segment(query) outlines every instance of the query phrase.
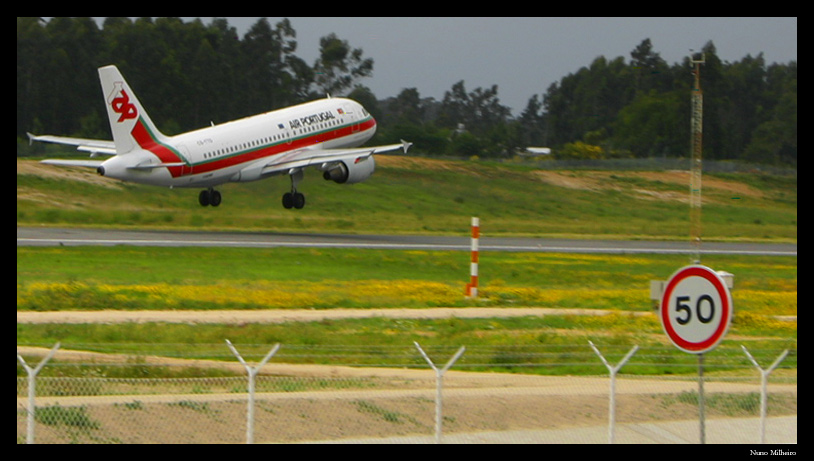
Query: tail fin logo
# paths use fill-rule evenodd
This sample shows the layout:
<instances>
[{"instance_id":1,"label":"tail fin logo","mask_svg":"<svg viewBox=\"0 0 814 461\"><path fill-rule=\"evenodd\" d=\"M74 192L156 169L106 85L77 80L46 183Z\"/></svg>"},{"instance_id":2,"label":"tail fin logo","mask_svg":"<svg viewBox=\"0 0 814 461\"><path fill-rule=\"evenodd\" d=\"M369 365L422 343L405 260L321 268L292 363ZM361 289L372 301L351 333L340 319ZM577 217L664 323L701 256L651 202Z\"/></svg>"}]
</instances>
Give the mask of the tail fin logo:
<instances>
[{"instance_id":1,"label":"tail fin logo","mask_svg":"<svg viewBox=\"0 0 814 461\"><path fill-rule=\"evenodd\" d=\"M109 102L113 111L114 112L120 115L118 122L120 123L126 120L135 118L139 115L135 105L130 102L130 98L125 91L121 88L122 84L117 82L109 99Z\"/></svg>"}]
</instances>

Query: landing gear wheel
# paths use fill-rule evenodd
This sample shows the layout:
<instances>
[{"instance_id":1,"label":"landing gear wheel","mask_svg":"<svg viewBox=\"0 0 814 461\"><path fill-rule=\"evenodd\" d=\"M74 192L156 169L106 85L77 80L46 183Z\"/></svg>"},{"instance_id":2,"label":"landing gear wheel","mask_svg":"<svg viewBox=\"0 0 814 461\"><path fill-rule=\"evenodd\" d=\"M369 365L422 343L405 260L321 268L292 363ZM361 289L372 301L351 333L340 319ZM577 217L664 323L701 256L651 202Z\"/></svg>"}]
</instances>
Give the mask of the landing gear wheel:
<instances>
[{"instance_id":1,"label":"landing gear wheel","mask_svg":"<svg viewBox=\"0 0 814 461\"><path fill-rule=\"evenodd\" d=\"M210 193L210 205L214 207L216 207L220 205L222 201L222 197L220 192L216 190L212 190Z\"/></svg>"},{"instance_id":2,"label":"landing gear wheel","mask_svg":"<svg viewBox=\"0 0 814 461\"><path fill-rule=\"evenodd\" d=\"M282 198L282 203L284 208L289 209L295 208L296 209L302 209L305 205L305 198L303 194L296 192L291 193L285 193Z\"/></svg>"},{"instance_id":3,"label":"landing gear wheel","mask_svg":"<svg viewBox=\"0 0 814 461\"><path fill-rule=\"evenodd\" d=\"M292 193L285 193L282 198L282 202L283 206L285 209L289 209L293 208L294 202Z\"/></svg>"},{"instance_id":4,"label":"landing gear wheel","mask_svg":"<svg viewBox=\"0 0 814 461\"><path fill-rule=\"evenodd\" d=\"M210 203L210 194L208 190L202 190L199 195L198 200L199 198L199 204L204 207L208 206Z\"/></svg>"},{"instance_id":5,"label":"landing gear wheel","mask_svg":"<svg viewBox=\"0 0 814 461\"><path fill-rule=\"evenodd\" d=\"M302 209L305 205L305 198L303 194L299 193L294 193L293 196L293 204L295 209Z\"/></svg>"},{"instance_id":6,"label":"landing gear wheel","mask_svg":"<svg viewBox=\"0 0 814 461\"><path fill-rule=\"evenodd\" d=\"M289 175L291 180L291 192L286 193L283 195L282 202L284 208L289 209L293 208L298 209L302 209L305 205L305 198L303 194L297 192L296 188L298 184L303 178L303 173L301 169L293 169Z\"/></svg>"},{"instance_id":7,"label":"landing gear wheel","mask_svg":"<svg viewBox=\"0 0 814 461\"><path fill-rule=\"evenodd\" d=\"M222 197L220 192L211 188L210 189L202 190L199 195L199 204L204 207L212 205L210 206L216 207L220 205L222 201Z\"/></svg>"}]
</instances>

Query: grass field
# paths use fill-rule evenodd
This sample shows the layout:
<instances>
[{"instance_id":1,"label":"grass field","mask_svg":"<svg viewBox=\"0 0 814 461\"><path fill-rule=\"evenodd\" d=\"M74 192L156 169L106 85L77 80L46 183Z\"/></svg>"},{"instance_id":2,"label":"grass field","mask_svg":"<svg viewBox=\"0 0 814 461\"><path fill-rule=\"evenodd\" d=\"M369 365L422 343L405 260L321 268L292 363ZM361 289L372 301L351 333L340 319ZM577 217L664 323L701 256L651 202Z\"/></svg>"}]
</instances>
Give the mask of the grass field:
<instances>
[{"instance_id":1,"label":"grass field","mask_svg":"<svg viewBox=\"0 0 814 461\"><path fill-rule=\"evenodd\" d=\"M464 306L480 305L499 306L565 307L627 311L649 311L649 280L665 280L675 269L688 262L684 255L605 255L484 252L481 257L481 300L465 300L463 293L468 277L468 252L335 249L166 248L120 247L61 247L53 248L17 247L17 310L182 309L303 309ZM740 311L768 315L796 315L797 265L796 257L710 256L704 262L712 267L736 274L735 300Z\"/></svg>"},{"instance_id":2,"label":"grass field","mask_svg":"<svg viewBox=\"0 0 814 461\"><path fill-rule=\"evenodd\" d=\"M588 340L623 351L634 345L669 352L666 364L641 368L640 373L660 373L687 359L667 345L656 315L635 316L629 314L652 312L648 280L667 278L675 268L686 263L686 256L630 255L585 255L546 253L483 253L481 260L483 282L479 300L466 300L463 295L468 265L467 252L426 252L383 250L351 250L97 247L19 248L17 252L17 310L103 309L309 309L461 306L608 309L619 313L601 317L573 315L469 320L363 319L281 324L215 325L132 324L110 325L17 325L18 344L48 345L58 340L90 350L133 354L180 355L193 348L205 356L223 357L223 337L259 350L280 341L294 356L280 359L297 363L342 363L341 350L360 348L373 363L387 362L386 349L419 341L431 348L465 344L472 351L484 347L494 363L516 360L541 347L568 358L577 343L584 347ZM778 315L797 316L797 259L792 257L714 256L705 263L737 274L733 295L737 313L729 334L738 341L720 349L741 358L740 344L771 354L788 347L795 351L791 360L796 363L797 321L775 320ZM586 372L584 367L557 367L559 373ZM308 347L308 354L297 353L297 348Z\"/></svg>"},{"instance_id":3,"label":"grass field","mask_svg":"<svg viewBox=\"0 0 814 461\"><path fill-rule=\"evenodd\" d=\"M418 340L431 346L499 347L502 361L526 347L561 344L563 349L592 338L624 349L634 344L665 349L666 340L655 317L628 314L652 311L648 281L665 278L689 261L686 256L640 255L587 255L544 253L482 253L480 300L466 300L462 294L468 278L469 255L465 252L208 248L62 247L47 248L17 247L17 310L187 309L314 309L351 308L508 307L610 309L619 314L601 317L558 316L541 318L463 320L350 320L280 325L17 325L17 344L51 345L56 340L103 352L151 353L151 346L219 344L228 336L234 343L264 345L279 342L292 346L323 345L328 348L343 345L385 348ZM87 171L62 170L18 159L17 192L17 224L32 225L251 230L286 232L398 233L467 234L470 216L480 216L484 234L686 240L688 234L687 175L683 172L653 172L541 171L518 165L384 157L375 176L367 182L344 188L310 174L300 189L308 195L307 209L296 212L281 209L279 197L288 186L286 178L223 186L224 202L219 208L200 208L196 190L168 190L110 182ZM797 241L797 203L796 178L743 174L704 177L703 235L706 240ZM797 257L708 256L704 264L735 274L735 319L729 336L769 351L792 347L796 367L797 322L775 320L778 315L797 316Z\"/></svg>"},{"instance_id":4,"label":"grass field","mask_svg":"<svg viewBox=\"0 0 814 461\"><path fill-rule=\"evenodd\" d=\"M367 182L344 187L321 179L315 171L308 171L299 189L307 195L307 207L299 211L283 210L280 197L289 188L289 179L282 177L247 184L228 184L221 187L225 202L218 208L201 208L197 202L198 189L165 189L122 183L101 178L89 169L67 169L42 165L32 160L17 160L17 224L28 224L240 230L245 231L375 233L402 234L466 234L470 216L479 216L486 235L515 235L659 239L685 240L689 237L688 172L677 171L643 172L584 171L544 171L521 165L379 156L377 171ZM752 173L704 176L703 237L708 240L797 241L797 178Z\"/></svg>"}]
</instances>

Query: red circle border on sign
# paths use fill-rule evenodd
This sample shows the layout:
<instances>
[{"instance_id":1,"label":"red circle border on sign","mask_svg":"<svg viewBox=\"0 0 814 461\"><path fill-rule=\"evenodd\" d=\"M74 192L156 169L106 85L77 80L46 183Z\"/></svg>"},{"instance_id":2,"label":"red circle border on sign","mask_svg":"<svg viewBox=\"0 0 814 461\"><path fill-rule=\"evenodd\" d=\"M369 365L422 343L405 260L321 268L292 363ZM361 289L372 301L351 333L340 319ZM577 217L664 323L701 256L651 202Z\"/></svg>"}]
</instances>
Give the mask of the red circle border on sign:
<instances>
[{"instance_id":1,"label":"red circle border on sign","mask_svg":"<svg viewBox=\"0 0 814 461\"><path fill-rule=\"evenodd\" d=\"M723 337L728 329L731 319L732 300L723 280L711 269L705 266L696 265L682 268L671 277L665 288L661 303L660 318L663 327L668 336L677 347L688 352L698 354L706 352L714 348ZM722 302L722 320L712 335L704 341L698 342L690 342L680 337L677 332L673 329L669 320L669 299L677 284L689 276L699 276L710 282L716 290Z\"/></svg>"}]
</instances>

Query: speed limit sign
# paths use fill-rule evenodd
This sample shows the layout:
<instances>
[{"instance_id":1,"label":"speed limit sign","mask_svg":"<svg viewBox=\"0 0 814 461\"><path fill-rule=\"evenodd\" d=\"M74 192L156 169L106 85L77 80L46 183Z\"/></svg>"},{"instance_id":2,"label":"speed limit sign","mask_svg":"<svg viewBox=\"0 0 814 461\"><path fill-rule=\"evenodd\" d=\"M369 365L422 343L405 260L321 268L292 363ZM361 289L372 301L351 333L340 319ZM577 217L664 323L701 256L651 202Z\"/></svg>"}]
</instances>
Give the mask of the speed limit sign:
<instances>
[{"instance_id":1,"label":"speed limit sign","mask_svg":"<svg viewBox=\"0 0 814 461\"><path fill-rule=\"evenodd\" d=\"M690 265L679 270L667 281L661 300L659 315L663 329L676 347L688 353L701 354L712 350L724 337L731 323L733 307L731 295L723 279L713 269L700 265Z\"/></svg>"}]
</instances>

